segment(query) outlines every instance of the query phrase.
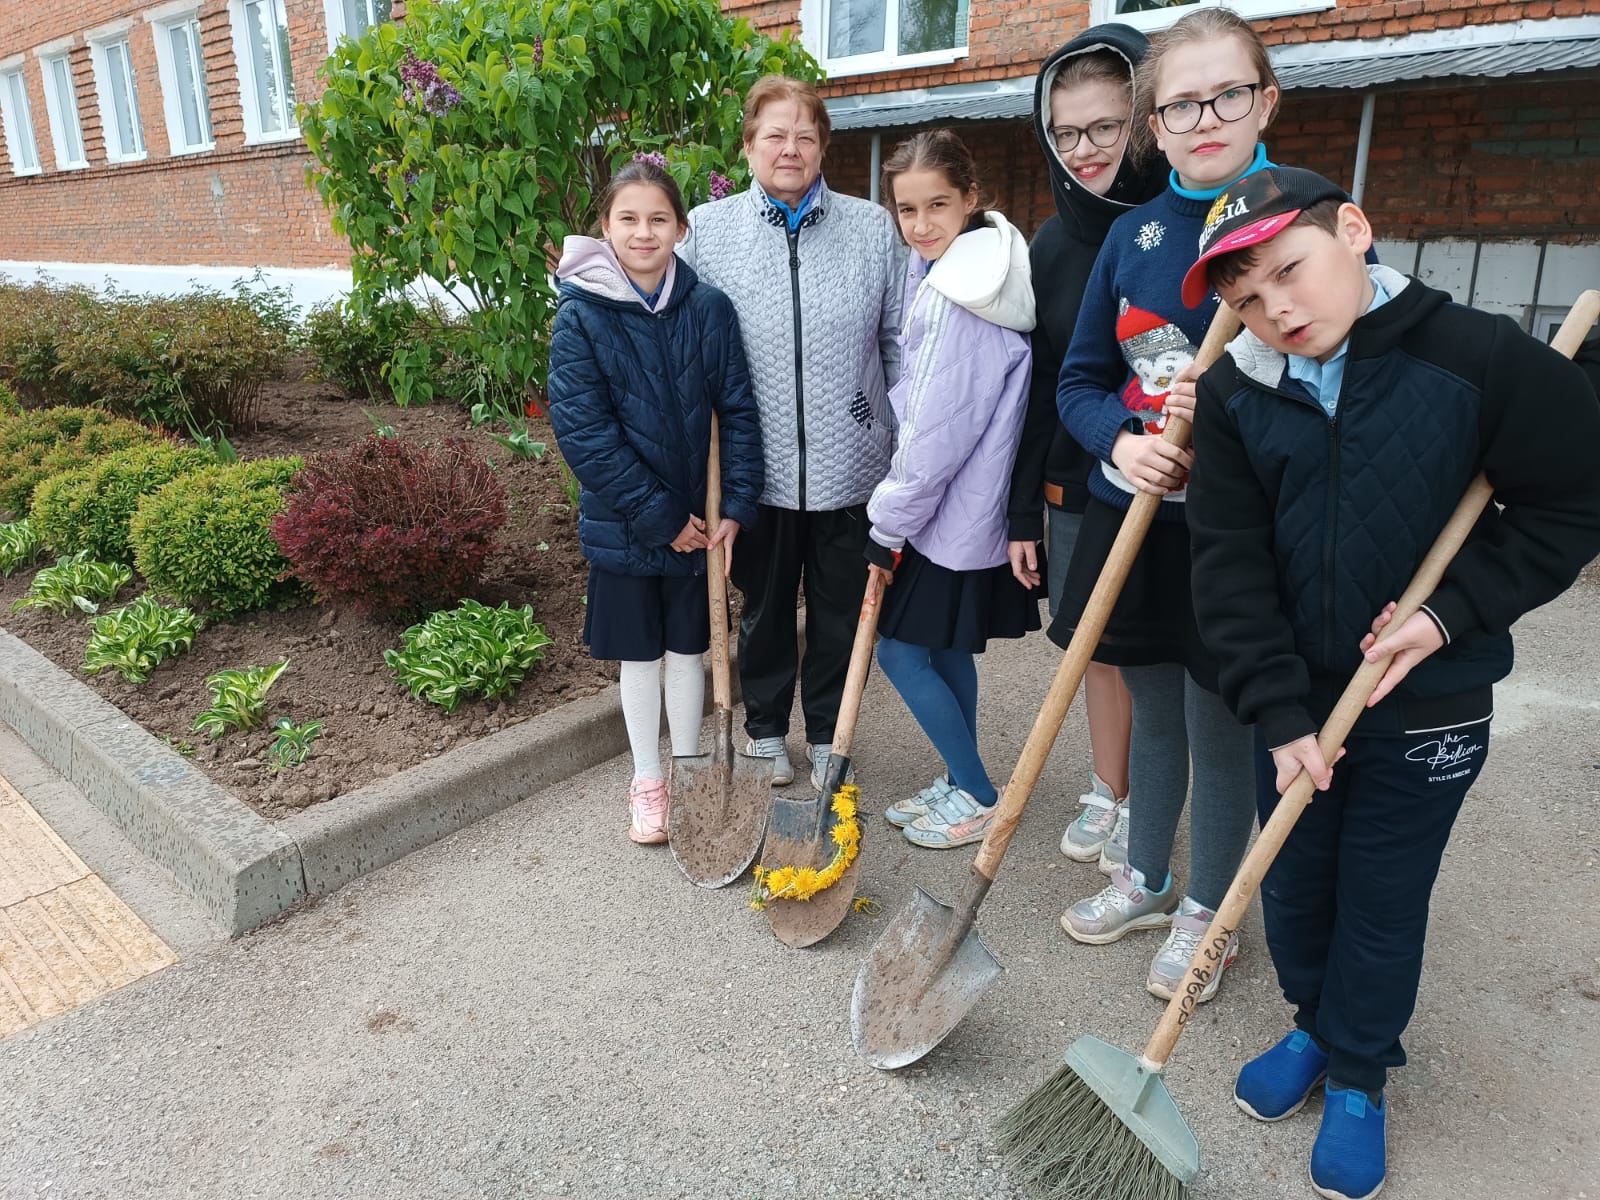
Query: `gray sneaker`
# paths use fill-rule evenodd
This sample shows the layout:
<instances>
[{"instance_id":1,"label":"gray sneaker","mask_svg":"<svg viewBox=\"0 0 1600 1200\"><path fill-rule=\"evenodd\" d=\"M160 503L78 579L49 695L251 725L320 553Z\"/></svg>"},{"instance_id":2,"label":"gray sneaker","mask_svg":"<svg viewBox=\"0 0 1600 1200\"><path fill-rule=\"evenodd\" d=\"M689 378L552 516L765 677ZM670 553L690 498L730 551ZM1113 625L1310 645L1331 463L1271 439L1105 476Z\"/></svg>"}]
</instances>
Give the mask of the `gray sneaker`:
<instances>
[{"instance_id":1,"label":"gray sneaker","mask_svg":"<svg viewBox=\"0 0 1600 1200\"><path fill-rule=\"evenodd\" d=\"M1100 849L1098 868L1104 874L1111 875L1128 863L1128 844L1130 813L1128 805L1125 801L1118 809L1116 823L1113 834Z\"/></svg>"},{"instance_id":2,"label":"gray sneaker","mask_svg":"<svg viewBox=\"0 0 1600 1200\"><path fill-rule=\"evenodd\" d=\"M793 782L794 770L786 750L785 740L781 735L748 740L745 753L750 756L771 758L773 762L772 786L784 786Z\"/></svg>"},{"instance_id":3,"label":"gray sneaker","mask_svg":"<svg viewBox=\"0 0 1600 1200\"><path fill-rule=\"evenodd\" d=\"M946 776L941 776L914 796L897 801L887 808L884 815L887 821L898 828L904 828L928 813L939 800L950 793L952 786Z\"/></svg>"},{"instance_id":4,"label":"gray sneaker","mask_svg":"<svg viewBox=\"0 0 1600 1200\"><path fill-rule=\"evenodd\" d=\"M1111 882L1097 894L1074 905L1062 915L1061 924L1068 934L1077 941L1089 944L1105 944L1118 940L1135 929L1166 927L1179 903L1168 879L1165 891L1155 892L1146 886L1142 873L1125 865L1112 874Z\"/></svg>"},{"instance_id":5,"label":"gray sneaker","mask_svg":"<svg viewBox=\"0 0 1600 1200\"><path fill-rule=\"evenodd\" d=\"M812 764L811 783L813 789L822 792L832 751L832 744L815 744L807 743L807 752ZM855 782L853 763L847 767L843 783L847 784Z\"/></svg>"},{"instance_id":6,"label":"gray sneaker","mask_svg":"<svg viewBox=\"0 0 1600 1200\"><path fill-rule=\"evenodd\" d=\"M1097 776L1092 775L1092 790L1078 797L1084 809L1064 832L1060 845L1061 852L1074 861L1089 862L1097 860L1102 848L1115 832L1122 807L1113 795L1110 788Z\"/></svg>"},{"instance_id":7,"label":"gray sneaker","mask_svg":"<svg viewBox=\"0 0 1600 1200\"><path fill-rule=\"evenodd\" d=\"M1187 896L1182 900L1172 921L1172 928L1163 946L1154 959L1147 981L1147 991L1169 1002L1185 978L1191 961L1215 914ZM1239 950L1237 934L1230 937L1221 963L1214 968L1198 997L1197 1003L1208 1001L1216 994L1223 973L1237 957Z\"/></svg>"}]
</instances>

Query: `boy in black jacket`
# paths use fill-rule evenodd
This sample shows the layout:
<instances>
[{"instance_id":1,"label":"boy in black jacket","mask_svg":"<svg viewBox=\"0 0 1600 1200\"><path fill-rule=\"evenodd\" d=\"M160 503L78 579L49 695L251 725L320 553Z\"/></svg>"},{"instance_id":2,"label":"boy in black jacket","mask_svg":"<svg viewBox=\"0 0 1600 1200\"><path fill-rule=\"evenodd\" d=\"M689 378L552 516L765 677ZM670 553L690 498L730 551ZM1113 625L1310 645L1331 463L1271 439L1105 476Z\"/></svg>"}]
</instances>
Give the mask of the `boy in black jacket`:
<instances>
[{"instance_id":1,"label":"boy in black jacket","mask_svg":"<svg viewBox=\"0 0 1600 1200\"><path fill-rule=\"evenodd\" d=\"M1336 185L1308 171L1272 167L1243 179L1215 202L1183 299L1197 305L1213 286L1247 328L1199 383L1189 504L1196 618L1208 646L1221 661L1220 690L1240 720L1258 726L1258 807L1264 824L1282 792L1305 769L1319 788L1262 884L1267 940L1285 996L1295 1008L1295 1030L1240 1070L1234 1097L1247 1114L1272 1122L1293 1114L1326 1077L1324 1114L1309 1166L1317 1193L1354 1200L1374 1195L1386 1177L1385 1073L1406 1061L1399 1039L1414 1009L1431 891L1456 814L1486 758L1494 683L1512 667L1511 624L1564 590L1600 548L1600 481L1592 453L1600 437L1600 404L1581 370L1509 321L1451 303L1445 294L1365 260L1372 227ZM1385 643L1390 665L1334 767L1323 761L1314 735L1372 641L1472 478L1485 470L1496 497L1426 604Z\"/></svg>"}]
</instances>

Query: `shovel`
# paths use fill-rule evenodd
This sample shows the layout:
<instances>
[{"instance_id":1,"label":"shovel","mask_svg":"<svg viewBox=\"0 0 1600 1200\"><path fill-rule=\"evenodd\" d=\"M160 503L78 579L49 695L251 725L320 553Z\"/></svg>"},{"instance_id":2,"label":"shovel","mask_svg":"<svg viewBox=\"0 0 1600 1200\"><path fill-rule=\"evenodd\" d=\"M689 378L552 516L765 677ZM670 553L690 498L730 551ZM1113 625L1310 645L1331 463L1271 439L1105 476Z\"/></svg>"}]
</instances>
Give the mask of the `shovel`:
<instances>
[{"instance_id":1,"label":"shovel","mask_svg":"<svg viewBox=\"0 0 1600 1200\"><path fill-rule=\"evenodd\" d=\"M734 752L732 732L733 719L729 667L727 592L724 547L719 546L707 555L706 569L709 605L714 708L712 752L708 755L674 756L671 769L670 844L674 859L685 876L699 887L720 888L738 878L750 865L760 849L765 831L773 760ZM707 475L706 529L714 533L720 523L720 447L716 417L713 412Z\"/></svg>"},{"instance_id":2,"label":"shovel","mask_svg":"<svg viewBox=\"0 0 1600 1200\"><path fill-rule=\"evenodd\" d=\"M1303 771L1281 798L1243 863L1193 957L1183 984L1176 990L1142 1056L1136 1057L1091 1036L1081 1037L1068 1048L1062 1068L1000 1122L999 1139L1011 1173L1035 1194L1074 1195L1088 1193L1111 1200L1151 1200L1182 1195L1199 1172L1199 1146L1166 1088L1163 1070L1265 874L1315 791L1311 776ZM1443 574L1490 501L1493 491L1482 473L1473 480L1400 599L1378 643L1405 623L1437 588ZM1390 663L1382 657L1357 669L1317 737L1324 760L1332 764ZM1570 358L1600 313L1600 290L1582 293L1552 345Z\"/></svg>"},{"instance_id":3,"label":"shovel","mask_svg":"<svg viewBox=\"0 0 1600 1200\"><path fill-rule=\"evenodd\" d=\"M870 575L865 591L821 795L810 799L773 798L763 861L772 865L807 867L821 871L834 855L832 801L835 792L844 785L849 767L853 737L871 661L883 592L882 578ZM861 860L859 851L839 879L832 885L804 901L773 898L765 906L771 930L781 943L800 949L820 941L840 924L855 898L855 881Z\"/></svg>"},{"instance_id":4,"label":"shovel","mask_svg":"<svg viewBox=\"0 0 1600 1200\"><path fill-rule=\"evenodd\" d=\"M993 817L957 907L943 904L918 886L912 901L890 921L861 967L854 986L850 1018L853 1044L866 1063L881 1069L895 1069L917 1061L941 1042L999 976L1003 968L973 927L979 907L984 900L1162 498L1142 491L1134 498ZM1215 315L1195 361L1203 370L1218 358L1238 327L1237 317L1224 305ZM1171 417L1162 437L1172 445L1187 446L1191 431L1187 422Z\"/></svg>"}]
</instances>

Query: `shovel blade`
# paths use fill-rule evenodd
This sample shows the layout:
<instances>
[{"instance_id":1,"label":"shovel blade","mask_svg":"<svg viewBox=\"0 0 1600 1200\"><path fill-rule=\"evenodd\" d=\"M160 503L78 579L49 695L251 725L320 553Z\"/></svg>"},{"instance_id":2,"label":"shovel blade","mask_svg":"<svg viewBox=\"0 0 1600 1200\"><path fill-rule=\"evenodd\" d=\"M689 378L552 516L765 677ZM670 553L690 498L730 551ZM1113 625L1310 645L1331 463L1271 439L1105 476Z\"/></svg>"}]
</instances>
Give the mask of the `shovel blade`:
<instances>
[{"instance_id":1,"label":"shovel blade","mask_svg":"<svg viewBox=\"0 0 1600 1200\"><path fill-rule=\"evenodd\" d=\"M771 803L766 839L760 859L765 867L791 866L821 870L832 861L835 849L831 836L834 818L831 813L831 796L806 799L774 798ZM839 880L808 900L772 900L765 906L770 928L780 942L793 948L803 948L817 943L838 927L850 910L855 894L855 883L861 859L859 852Z\"/></svg>"},{"instance_id":2,"label":"shovel blade","mask_svg":"<svg viewBox=\"0 0 1600 1200\"><path fill-rule=\"evenodd\" d=\"M732 752L727 739L719 737L713 754L673 758L670 815L670 845L673 856L683 874L699 887L721 888L745 873L760 850L765 833L771 786L772 759Z\"/></svg>"},{"instance_id":3,"label":"shovel blade","mask_svg":"<svg viewBox=\"0 0 1600 1200\"><path fill-rule=\"evenodd\" d=\"M1198 1176L1200 1161L1199 1144L1173 1101L1160 1072L1144 1069L1137 1057L1091 1036L1080 1037L1068 1048L1064 1061L1146 1147L1168 1171L1186 1187Z\"/></svg>"},{"instance_id":4,"label":"shovel blade","mask_svg":"<svg viewBox=\"0 0 1600 1200\"><path fill-rule=\"evenodd\" d=\"M851 1029L855 1050L869 1064L880 1069L896 1069L913 1063L931 1051L957 1025L1004 969L970 924L952 951L949 942L959 922L958 912L918 887L912 901L896 915L880 936L859 971L852 996Z\"/></svg>"}]
</instances>

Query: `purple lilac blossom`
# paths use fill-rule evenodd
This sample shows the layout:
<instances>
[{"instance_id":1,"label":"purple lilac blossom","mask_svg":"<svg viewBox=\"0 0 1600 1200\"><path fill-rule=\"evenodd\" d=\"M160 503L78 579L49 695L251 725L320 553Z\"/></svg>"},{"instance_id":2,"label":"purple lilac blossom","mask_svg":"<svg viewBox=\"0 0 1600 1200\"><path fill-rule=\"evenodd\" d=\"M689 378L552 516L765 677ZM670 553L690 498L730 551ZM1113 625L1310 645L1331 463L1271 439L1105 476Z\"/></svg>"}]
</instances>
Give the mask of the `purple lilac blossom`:
<instances>
[{"instance_id":1,"label":"purple lilac blossom","mask_svg":"<svg viewBox=\"0 0 1600 1200\"><path fill-rule=\"evenodd\" d=\"M409 101L420 98L425 109L435 115L443 115L462 100L461 93L441 77L436 65L419 59L408 45L398 73L404 86L404 100Z\"/></svg>"},{"instance_id":2,"label":"purple lilac blossom","mask_svg":"<svg viewBox=\"0 0 1600 1200\"><path fill-rule=\"evenodd\" d=\"M735 191L735 185L732 179L715 171L711 171L709 175L709 192L712 200L722 200Z\"/></svg>"},{"instance_id":3,"label":"purple lilac blossom","mask_svg":"<svg viewBox=\"0 0 1600 1200\"><path fill-rule=\"evenodd\" d=\"M645 152L641 151L635 153L633 157L634 161L650 163L664 170L667 168L667 159L663 153L656 151Z\"/></svg>"}]
</instances>

